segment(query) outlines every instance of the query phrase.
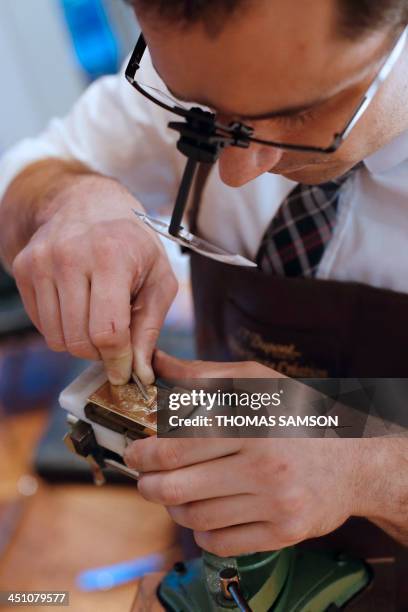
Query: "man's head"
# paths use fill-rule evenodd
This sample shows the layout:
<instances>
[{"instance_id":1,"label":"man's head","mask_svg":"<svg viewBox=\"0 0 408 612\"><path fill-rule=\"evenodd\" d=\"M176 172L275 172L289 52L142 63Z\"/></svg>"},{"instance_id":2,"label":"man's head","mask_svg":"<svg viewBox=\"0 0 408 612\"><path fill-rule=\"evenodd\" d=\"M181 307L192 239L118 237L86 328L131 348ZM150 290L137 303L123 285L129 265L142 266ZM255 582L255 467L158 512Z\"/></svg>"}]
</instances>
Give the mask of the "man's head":
<instances>
[{"instance_id":1,"label":"man's head","mask_svg":"<svg viewBox=\"0 0 408 612\"><path fill-rule=\"evenodd\" d=\"M210 30L216 29L215 20L222 28L222 20L226 20L235 14L249 8L253 0L127 0L129 4L135 4L145 14L150 14L182 27L201 22L207 24ZM352 38L363 34L369 30L388 28L395 28L406 23L408 19L408 4L406 0L337 0L338 26L340 32L344 35Z\"/></svg>"},{"instance_id":2,"label":"man's head","mask_svg":"<svg viewBox=\"0 0 408 612\"><path fill-rule=\"evenodd\" d=\"M304 144L327 145L334 134L343 128L394 43L397 33L408 17L408 0L267 0L133 0L156 68L171 92L179 98L210 106L225 121L238 119L252 126L262 138L279 141L298 141ZM227 184L240 185L267 171L277 172L298 181L319 182L340 174L408 127L408 114L406 100L408 60L406 50L394 71L378 93L371 107L338 152L333 156L282 151L274 148L253 145L247 150L229 148L220 157L220 174Z\"/></svg>"}]
</instances>

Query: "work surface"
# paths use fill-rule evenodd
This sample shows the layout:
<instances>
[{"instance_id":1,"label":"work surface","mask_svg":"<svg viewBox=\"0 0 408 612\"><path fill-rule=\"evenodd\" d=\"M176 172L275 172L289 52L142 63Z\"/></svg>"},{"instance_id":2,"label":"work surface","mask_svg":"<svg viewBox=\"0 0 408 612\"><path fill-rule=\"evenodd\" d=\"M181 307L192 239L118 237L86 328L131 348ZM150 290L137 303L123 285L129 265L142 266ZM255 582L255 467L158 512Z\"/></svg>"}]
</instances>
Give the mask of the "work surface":
<instances>
[{"instance_id":1,"label":"work surface","mask_svg":"<svg viewBox=\"0 0 408 612\"><path fill-rule=\"evenodd\" d=\"M51 485L38 481L37 492L16 502L15 513L22 512L15 531L5 551L1 551L1 534L0 544L0 590L27 590L70 591L70 610L81 612L96 610L107 612L126 612L130 610L137 593L138 585L134 583L108 591L93 593L81 593L75 585L76 576L83 570L127 560L154 552L169 552L169 561L178 556L175 527L164 510L159 506L146 502L137 492L136 486L107 486L100 488L88 485ZM34 413L3 420L0 424L0 504L16 501L17 482L21 482L21 477L30 472L30 460L35 446L44 429L47 415L42 410ZM19 607L18 610L53 610L48 607ZM29 480L25 487L36 484ZM0 608L6 610L14 608Z\"/></svg>"},{"instance_id":2,"label":"work surface","mask_svg":"<svg viewBox=\"0 0 408 612\"><path fill-rule=\"evenodd\" d=\"M78 573L86 569L112 564L155 552L168 552L169 565L180 557L175 526L161 507L147 502L138 495L136 486L107 486L100 488L88 485L51 485L38 481L38 490L32 496L16 498L17 484L23 482L27 490L33 485L33 481L21 481L21 477L28 473L33 450L44 429L47 416L44 411L33 413L0 421L0 509L5 507L5 501L15 503L7 508L17 517L20 510L22 515L17 522L17 527L4 553L2 545L4 534L0 531L0 590L29 590L70 591L70 609L74 612L88 612L92 610L107 612L130 612L140 586L137 582L110 591L87 593L80 592L74 583ZM393 605L395 586L395 577L388 559L394 552L386 544L384 551L385 562L377 578L377 597L373 591L364 601L351 606L350 610L358 612L405 612L408 599L404 594L406 585L403 580L404 591L401 595L402 607ZM133 612L155 612L161 608L154 599L155 588L160 577L156 575L144 581ZM357 529L348 535L349 550L353 552L353 542L357 557L361 531L357 524ZM50 610L49 607L19 607L20 610ZM408 567L405 563L399 568L403 576ZM377 556L377 546L373 544L372 556ZM336 533L331 544L336 548Z\"/></svg>"}]
</instances>

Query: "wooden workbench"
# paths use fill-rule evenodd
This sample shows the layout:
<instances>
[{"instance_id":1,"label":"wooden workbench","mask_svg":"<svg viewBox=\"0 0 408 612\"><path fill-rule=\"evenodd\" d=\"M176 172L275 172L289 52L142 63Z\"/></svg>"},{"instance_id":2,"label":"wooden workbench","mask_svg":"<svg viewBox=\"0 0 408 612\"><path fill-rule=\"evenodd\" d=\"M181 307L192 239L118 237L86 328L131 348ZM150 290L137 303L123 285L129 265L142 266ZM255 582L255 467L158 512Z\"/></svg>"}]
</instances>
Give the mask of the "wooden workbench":
<instances>
[{"instance_id":1,"label":"wooden workbench","mask_svg":"<svg viewBox=\"0 0 408 612\"><path fill-rule=\"evenodd\" d=\"M108 591L92 593L82 593L75 584L76 576L83 570L127 560L154 552L168 552L169 565L179 554L176 542L176 528L163 508L145 501L137 492L136 486L107 486L100 488L88 485L51 485L38 481L38 492L25 498L17 497L17 484L22 475L30 473L30 463L33 450L44 428L47 416L44 410L3 420L0 424L0 503L10 502L17 499L16 510L21 509L22 513L8 545L0 560L0 590L70 590L70 609L74 612L89 612L93 610L108 612L126 612L130 610L139 586L135 583ZM19 607L18 610L50 610L49 607Z\"/></svg>"}]
</instances>

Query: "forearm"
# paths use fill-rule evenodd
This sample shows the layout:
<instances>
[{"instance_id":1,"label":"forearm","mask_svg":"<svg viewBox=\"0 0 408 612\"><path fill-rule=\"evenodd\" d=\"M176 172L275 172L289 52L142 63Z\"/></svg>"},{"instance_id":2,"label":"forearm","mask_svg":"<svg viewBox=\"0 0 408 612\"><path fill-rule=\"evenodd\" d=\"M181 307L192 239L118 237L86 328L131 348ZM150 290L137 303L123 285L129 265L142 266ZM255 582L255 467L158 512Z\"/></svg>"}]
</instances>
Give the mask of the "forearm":
<instances>
[{"instance_id":1,"label":"forearm","mask_svg":"<svg viewBox=\"0 0 408 612\"><path fill-rule=\"evenodd\" d=\"M399 542L408 546L408 438L375 438L368 440L362 440L362 466L361 475L361 503L360 510L356 513L364 516L380 527Z\"/></svg>"},{"instance_id":2,"label":"forearm","mask_svg":"<svg viewBox=\"0 0 408 612\"><path fill-rule=\"evenodd\" d=\"M5 266L10 269L13 261L16 256L24 247L38 228L50 218L62 203L56 196L79 176L95 174L89 168L77 161L65 161L57 159L44 159L25 168L14 180L10 185L0 205L0 229L2 227L0 245L0 255Z\"/></svg>"}]
</instances>

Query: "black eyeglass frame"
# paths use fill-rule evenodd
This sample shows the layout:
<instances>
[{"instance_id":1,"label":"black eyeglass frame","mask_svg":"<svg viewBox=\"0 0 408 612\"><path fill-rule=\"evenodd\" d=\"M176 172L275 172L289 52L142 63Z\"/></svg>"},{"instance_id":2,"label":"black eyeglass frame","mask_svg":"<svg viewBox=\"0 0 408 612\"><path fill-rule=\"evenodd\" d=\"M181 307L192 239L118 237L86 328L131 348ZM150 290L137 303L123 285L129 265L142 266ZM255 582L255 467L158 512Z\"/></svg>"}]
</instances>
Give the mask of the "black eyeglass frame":
<instances>
[{"instance_id":1,"label":"black eyeglass frame","mask_svg":"<svg viewBox=\"0 0 408 612\"><path fill-rule=\"evenodd\" d=\"M398 37L393 47L356 107L351 117L341 131L334 134L331 144L326 147L322 147L306 145L298 145L257 138L253 136L253 129L237 121L226 125L216 121L216 114L205 112L198 108L184 109L177 106L171 106L156 98L144 89L142 85L137 82L136 75L147 47L143 34L141 33L126 69L125 74L127 80L137 91L152 102L171 113L175 114L189 121L199 120L202 125L207 125L212 132L212 137L214 144L218 144L218 148L229 146L249 147L251 143L274 147L280 149L303 152L327 154L332 154L337 151L370 105L380 86L385 81L401 55L408 33L408 25ZM172 123L168 126L180 131L180 125Z\"/></svg>"}]
</instances>

